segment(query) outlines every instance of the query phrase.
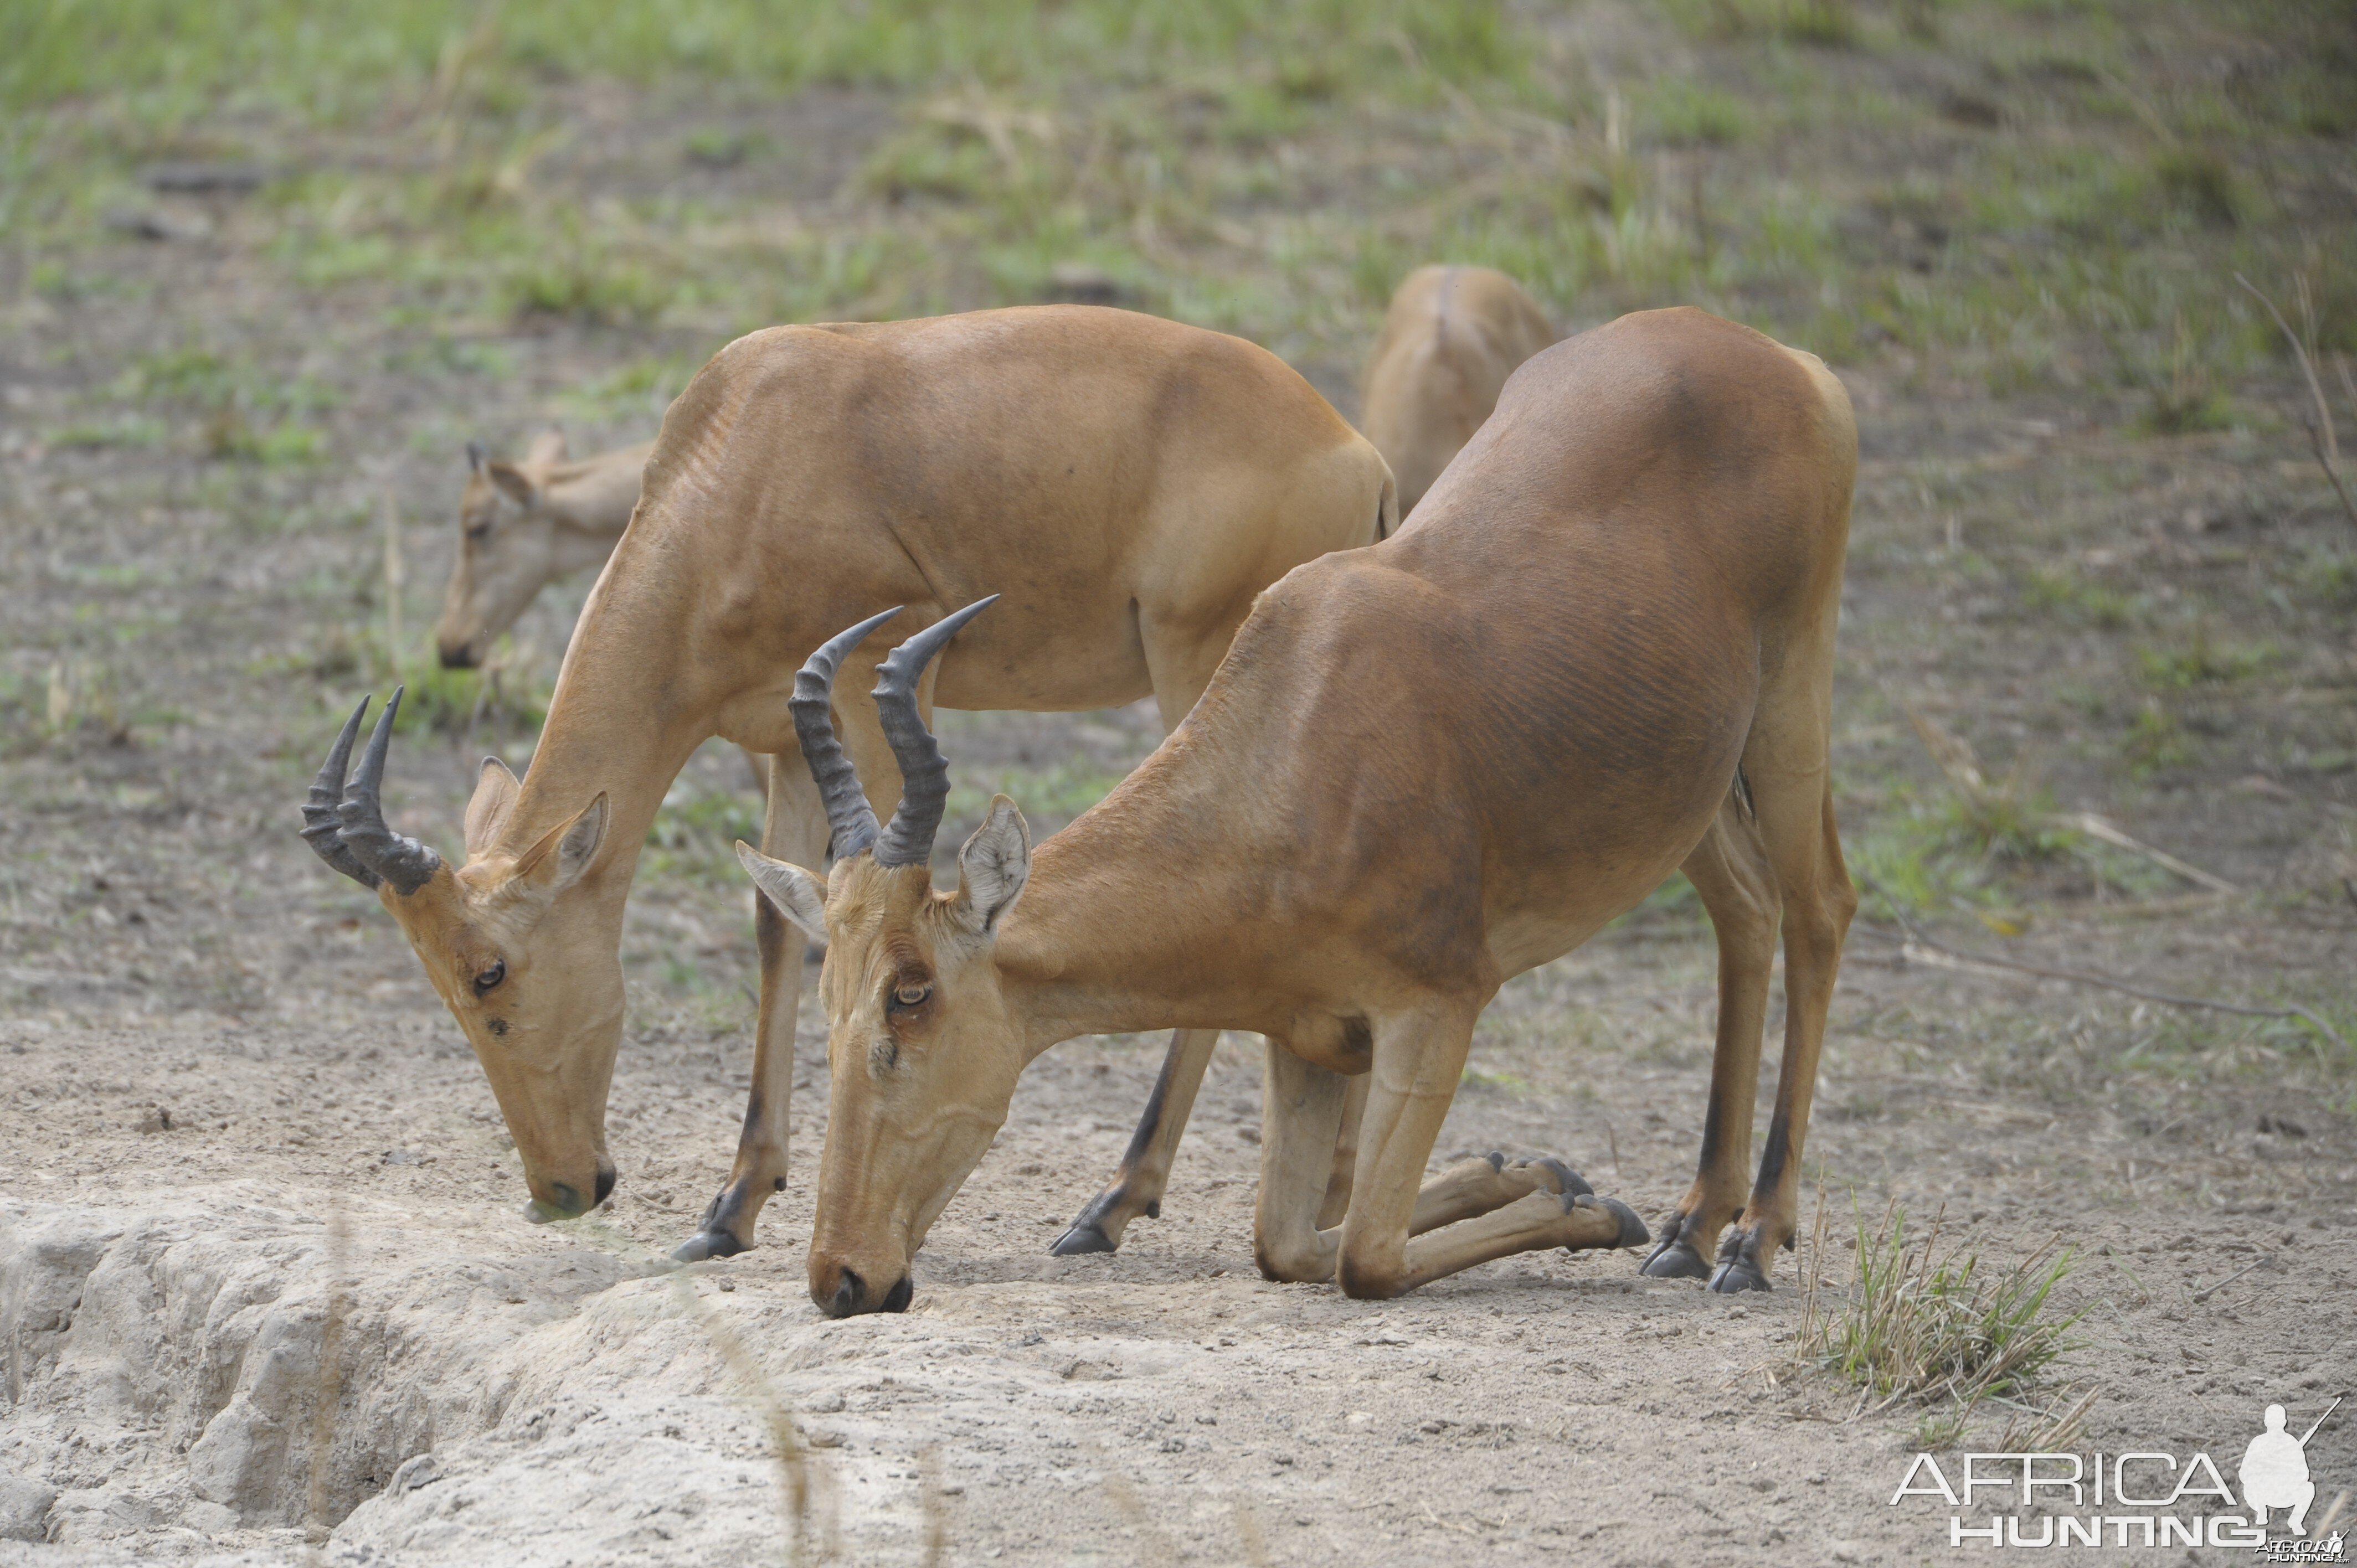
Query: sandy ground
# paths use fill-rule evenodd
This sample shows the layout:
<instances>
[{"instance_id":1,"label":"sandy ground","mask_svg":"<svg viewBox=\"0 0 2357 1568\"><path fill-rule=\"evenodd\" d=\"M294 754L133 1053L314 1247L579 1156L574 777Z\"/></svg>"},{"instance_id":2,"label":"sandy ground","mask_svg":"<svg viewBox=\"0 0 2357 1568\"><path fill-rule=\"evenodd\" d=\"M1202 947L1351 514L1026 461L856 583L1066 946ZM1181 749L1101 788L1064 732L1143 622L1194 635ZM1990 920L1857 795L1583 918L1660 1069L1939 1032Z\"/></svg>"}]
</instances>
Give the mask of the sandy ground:
<instances>
[{"instance_id":1,"label":"sandy ground","mask_svg":"<svg viewBox=\"0 0 2357 1568\"><path fill-rule=\"evenodd\" d=\"M1256 1043L1231 1036L1208 1083L1163 1220L1140 1222L1117 1258L1052 1260L1044 1246L1111 1165L1158 1059L1156 1041L1072 1042L1037 1065L996 1146L921 1253L909 1315L826 1322L803 1294L804 1187L771 1206L757 1251L678 1273L650 1268L723 1171L734 1105L727 1052L705 1040L633 1040L623 1051L612 1126L624 1181L607 1215L535 1229L475 1066L384 940L362 940L347 978L404 1004L321 1032L265 1028L5 1029L7 1170L0 1219L10 1403L0 1441L12 1527L36 1502L51 1546L0 1546L3 1563L286 1562L304 1551L306 1521L338 1521L323 1550L337 1563L715 1563L779 1560L793 1537L769 1419L784 1412L802 1434L809 1550L853 1562L1411 1563L1491 1551L1612 1563L1915 1562L1946 1550L1943 1506L1889 1502L1915 1444L1912 1407L1857 1418L1855 1394L1791 1365L1802 1290L1732 1300L1637 1276L1631 1254L1510 1259L1386 1305L1258 1279L1248 1249L1258 1113ZM2309 1107L2227 1105L2207 1096L2162 1125L1934 1070L1890 1071L1837 1028L1811 1160L1832 1173L1832 1205L1940 1207L2001 1260L2059 1230L2082 1258L2062 1294L2090 1311L2069 1375L2100 1391L2080 1447L2238 1454L2270 1400L2307 1420L2349 1380L2357 1328L2357 1172L2348 1139ZM1657 1217L1683 1183L1704 1085L1708 945L1618 937L1516 983L1495 1007L1442 1151L1557 1152ZM1836 1016L1962 1003L1983 983L1877 965L1862 940ZM823 1135L824 1068L816 1017L805 1015L797 1169ZM2336 1424L2314 1446L2326 1493L2357 1481L2357 1455ZM1843 1277L1842 1223L1829 1223L1828 1275ZM2257 1272L2198 1301L2193 1292L2254 1262ZM2165 1188L2192 1176L2204 1201Z\"/></svg>"}]
</instances>

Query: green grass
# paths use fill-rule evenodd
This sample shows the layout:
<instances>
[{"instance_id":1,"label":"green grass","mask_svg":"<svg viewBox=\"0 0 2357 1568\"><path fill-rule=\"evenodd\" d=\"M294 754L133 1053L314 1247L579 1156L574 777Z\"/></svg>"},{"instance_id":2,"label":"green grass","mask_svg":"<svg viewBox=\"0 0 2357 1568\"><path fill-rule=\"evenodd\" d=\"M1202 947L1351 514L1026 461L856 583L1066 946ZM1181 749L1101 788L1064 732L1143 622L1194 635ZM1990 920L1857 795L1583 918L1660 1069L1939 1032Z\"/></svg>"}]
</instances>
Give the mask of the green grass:
<instances>
[{"instance_id":1,"label":"green grass","mask_svg":"<svg viewBox=\"0 0 2357 1568\"><path fill-rule=\"evenodd\" d=\"M2211 430L2233 417L2235 383L2276 364L2277 349L2229 278L2312 273L2325 346L2357 341L2357 262L2345 219L2278 221L2340 152L2350 42L2318 15L2256 4L2202 12L2200 25L2266 41L2267 76L2227 89L2184 88L2126 41L2191 16L2113 0L2027 12L2005 3L1868 6L1840 0L1676 0L1663 14L1692 38L1691 64L1614 85L1554 36L1544 15L1431 0L1244 6L1230 1L968 5L522 0L498 8L406 0L341 15L284 0L186 8L152 0L31 0L0 15L0 215L29 248L37 291L103 287L73 256L106 244L102 211L136 194L136 166L158 156L253 156L286 173L253 204L273 220L265 251L302 289L391 288L390 314L504 323L556 318L636 331L693 324L704 341L779 319L892 316L1044 297L1058 266L1090 265L1142 306L1258 338L1294 357L1351 356L1398 275L1435 255L1501 265L1573 321L1652 304L1701 303L1845 362L1894 347L2003 392L2092 386L2124 399L2123 422L2164 436ZM573 136L562 89L588 78L747 108L822 83L899 93L902 124L870 145L847 189L862 200L819 226L760 232L729 199L650 192L597 201L549 174ZM2005 128L1959 129L1929 95L1857 81L1857 62L1972 70L2006 108ZM714 123L665 134L674 166L728 172L791 155L765 132ZM305 442L246 411L214 443L224 456L299 462ZM1855 143L1936 147L1942 176L1867 174Z\"/></svg>"},{"instance_id":2,"label":"green grass","mask_svg":"<svg viewBox=\"0 0 2357 1568\"><path fill-rule=\"evenodd\" d=\"M2051 1294L2073 1265L2074 1251L2049 1241L2007 1269L1985 1267L1978 1248L1939 1250L1939 1219L1921 1240L1909 1236L1906 1212L1894 1202L1877 1224L1856 1217L1851 1273L1846 1289L1830 1298L1822 1279L1810 1281L1794 1353L1801 1362L1859 1387L1878 1407L1911 1401L1938 1407L1932 1419L1950 1442L1962 1434L1964 1418L1985 1398L2019 1401L2037 1392L2074 1342L2070 1333L2083 1314L2060 1312Z\"/></svg>"}]
</instances>

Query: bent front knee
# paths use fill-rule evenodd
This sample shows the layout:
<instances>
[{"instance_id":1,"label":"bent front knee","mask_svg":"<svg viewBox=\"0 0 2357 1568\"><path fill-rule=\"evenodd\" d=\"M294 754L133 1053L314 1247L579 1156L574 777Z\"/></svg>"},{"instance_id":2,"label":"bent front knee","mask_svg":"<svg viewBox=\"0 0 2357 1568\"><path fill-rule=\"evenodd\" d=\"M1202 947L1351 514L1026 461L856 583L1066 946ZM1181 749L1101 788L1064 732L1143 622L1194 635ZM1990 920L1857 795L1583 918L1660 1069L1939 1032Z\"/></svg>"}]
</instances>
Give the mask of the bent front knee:
<instances>
[{"instance_id":1,"label":"bent front knee","mask_svg":"<svg viewBox=\"0 0 2357 1568\"><path fill-rule=\"evenodd\" d=\"M1354 1256L1345 1248L1339 1257L1335 1277L1344 1294L1353 1299L1387 1300L1403 1294L1407 1287L1405 1259L1370 1259Z\"/></svg>"},{"instance_id":2,"label":"bent front knee","mask_svg":"<svg viewBox=\"0 0 2357 1568\"><path fill-rule=\"evenodd\" d=\"M1286 1283L1324 1283L1335 1275L1335 1248L1313 1236L1302 1239L1270 1240L1255 1238L1255 1262L1265 1279Z\"/></svg>"}]
</instances>

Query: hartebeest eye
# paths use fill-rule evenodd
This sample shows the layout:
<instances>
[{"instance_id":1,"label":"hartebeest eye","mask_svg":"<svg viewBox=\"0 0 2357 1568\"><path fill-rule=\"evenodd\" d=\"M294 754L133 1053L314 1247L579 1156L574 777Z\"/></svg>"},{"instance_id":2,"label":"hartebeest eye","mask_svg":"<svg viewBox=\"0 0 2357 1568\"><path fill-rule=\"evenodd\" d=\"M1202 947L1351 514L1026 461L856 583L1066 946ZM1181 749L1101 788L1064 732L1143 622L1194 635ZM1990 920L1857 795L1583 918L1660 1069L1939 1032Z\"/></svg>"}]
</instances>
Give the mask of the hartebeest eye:
<instances>
[{"instance_id":1,"label":"hartebeest eye","mask_svg":"<svg viewBox=\"0 0 2357 1568\"><path fill-rule=\"evenodd\" d=\"M931 998L933 990L930 985L919 983L906 983L898 987L891 995L892 1005L895 1010L912 1009L920 1006Z\"/></svg>"},{"instance_id":2,"label":"hartebeest eye","mask_svg":"<svg viewBox=\"0 0 2357 1568\"><path fill-rule=\"evenodd\" d=\"M506 976L506 967L503 960L494 960L489 966L476 974L472 982L474 993L479 997L484 996L501 983Z\"/></svg>"}]
</instances>

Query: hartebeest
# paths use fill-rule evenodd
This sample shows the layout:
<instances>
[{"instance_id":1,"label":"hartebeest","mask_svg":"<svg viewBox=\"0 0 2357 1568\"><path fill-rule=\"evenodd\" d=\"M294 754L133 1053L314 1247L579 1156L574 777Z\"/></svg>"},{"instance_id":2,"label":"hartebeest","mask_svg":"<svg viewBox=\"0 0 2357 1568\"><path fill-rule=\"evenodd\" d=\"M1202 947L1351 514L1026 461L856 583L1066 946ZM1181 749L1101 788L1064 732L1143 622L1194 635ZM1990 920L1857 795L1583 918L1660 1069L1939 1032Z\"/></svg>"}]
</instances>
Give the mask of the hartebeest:
<instances>
[{"instance_id":1,"label":"hartebeest","mask_svg":"<svg viewBox=\"0 0 2357 1568\"><path fill-rule=\"evenodd\" d=\"M774 328L737 340L702 370L667 413L633 520L585 605L526 778L488 758L466 819L467 862L457 867L385 825L380 798L391 705L348 786L344 775L361 717L356 710L312 789L304 832L328 864L378 889L483 1063L525 1166L536 1216L576 1215L604 1197L614 1180L602 1115L622 1024L621 919L638 851L667 787L695 746L715 733L774 757L763 840L770 851L816 866L827 854L831 816L798 757L788 703L793 670L833 630L879 605L909 604L910 622L927 622L993 588L1005 593L999 613L925 678L919 707L1089 710L1154 695L1167 728L1192 706L1259 591L1298 563L1380 538L1397 512L1383 459L1283 360L1240 339L1141 315L1097 307L1048 306L908 322ZM759 1207L784 1182L802 939L760 906L761 984L751 1094L734 1169L682 1256L728 1254L750 1244ZM885 731L856 704L843 714L842 744L877 800L890 800L901 778ZM881 645L845 656L864 671L883 657Z\"/></svg>"},{"instance_id":2,"label":"hartebeest","mask_svg":"<svg viewBox=\"0 0 2357 1568\"><path fill-rule=\"evenodd\" d=\"M1499 271L1480 266L1428 265L1414 271L1395 290L1370 360L1364 388L1361 430L1385 457L1394 473L1405 518L1491 413L1508 378L1522 363L1556 341L1556 333L1543 311L1512 278Z\"/></svg>"},{"instance_id":3,"label":"hartebeest","mask_svg":"<svg viewBox=\"0 0 2357 1568\"><path fill-rule=\"evenodd\" d=\"M1765 1288L1775 1248L1790 1239L1817 1057L1853 896L1834 828L1827 757L1832 661L1857 444L1846 395L1817 360L1698 310L1632 315L1540 354L1512 378L1497 411L1399 534L1297 568L1264 594L1187 720L1104 800L1034 851L1021 813L1002 795L963 850L955 895L933 890L928 860L945 777L913 697L944 621L888 660L877 699L911 783L890 829L879 832L823 731L833 660L873 631L865 621L820 651L801 677L796 710L842 852L827 875L738 848L764 894L806 934L823 937L833 1095L808 1267L811 1295L830 1315L905 1306L912 1253L1003 1123L1019 1073L1049 1046L1084 1034L1169 1026L1250 1028L1269 1037L1255 1243L1264 1273L1386 1297L1480 1262L1538 1247L1623 1247L1647 1239L1634 1214L1551 1165L1471 1160L1424 1184L1425 1167L1465 1064L1475 1019L1504 980L1571 950L1683 865L1712 918L1721 955L1717 1043L1698 1176L1645 1266L1653 1274L1708 1274L1716 1289ZM1775 1115L1747 1205L1746 1165L1773 948L1783 926L1788 1014ZM1370 1079L1342 1219L1319 1225L1352 1076Z\"/></svg>"},{"instance_id":4,"label":"hartebeest","mask_svg":"<svg viewBox=\"0 0 2357 1568\"><path fill-rule=\"evenodd\" d=\"M1489 415L1509 375L1525 360L1557 339L1542 310L1509 275L1482 266L1427 265L1410 274L1394 294L1369 364L1361 429L1393 469L1403 519ZM1185 1121L1216 1042L1215 1033L1189 1030L1175 1037L1132 1143L1114 1180L1091 1201L1050 1249L1062 1255L1115 1250L1129 1219L1157 1211ZM1353 1079L1325 1221L1338 1221L1351 1160L1363 1079Z\"/></svg>"},{"instance_id":5,"label":"hartebeest","mask_svg":"<svg viewBox=\"0 0 2357 1568\"><path fill-rule=\"evenodd\" d=\"M640 444L568 462L563 435L549 431L535 441L522 463L491 460L479 442L468 445L470 471L458 506L461 537L436 635L439 660L447 668L475 668L547 584L606 562L640 498L640 474L654 444Z\"/></svg>"}]
</instances>

